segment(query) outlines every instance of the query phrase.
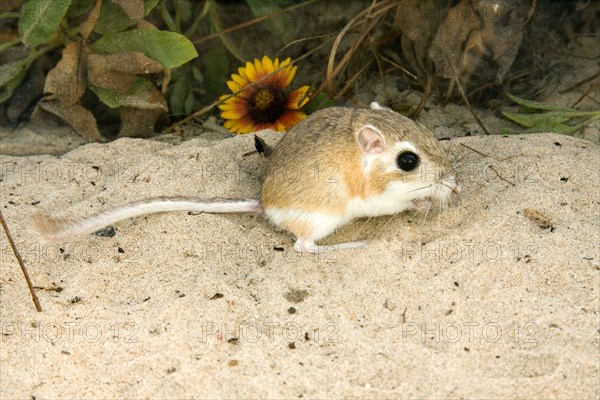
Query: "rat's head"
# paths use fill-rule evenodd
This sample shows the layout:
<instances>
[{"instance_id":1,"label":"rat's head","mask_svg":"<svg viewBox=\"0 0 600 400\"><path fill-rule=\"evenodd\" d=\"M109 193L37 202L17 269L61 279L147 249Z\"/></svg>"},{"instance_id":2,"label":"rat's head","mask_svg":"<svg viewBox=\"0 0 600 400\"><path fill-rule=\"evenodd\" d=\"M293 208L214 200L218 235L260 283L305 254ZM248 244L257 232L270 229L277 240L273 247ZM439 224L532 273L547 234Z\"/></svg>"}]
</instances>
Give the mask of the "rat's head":
<instances>
[{"instance_id":1,"label":"rat's head","mask_svg":"<svg viewBox=\"0 0 600 400\"><path fill-rule=\"evenodd\" d=\"M390 212L397 212L413 206L421 210L427 210L434 202L444 207L451 194L460 192L460 185L454 175L452 166L446 151L430 131L421 125L388 109L373 107L367 118L361 122L355 133L355 138L362 155L362 164L368 184L370 195L376 196L390 208Z\"/></svg>"}]
</instances>

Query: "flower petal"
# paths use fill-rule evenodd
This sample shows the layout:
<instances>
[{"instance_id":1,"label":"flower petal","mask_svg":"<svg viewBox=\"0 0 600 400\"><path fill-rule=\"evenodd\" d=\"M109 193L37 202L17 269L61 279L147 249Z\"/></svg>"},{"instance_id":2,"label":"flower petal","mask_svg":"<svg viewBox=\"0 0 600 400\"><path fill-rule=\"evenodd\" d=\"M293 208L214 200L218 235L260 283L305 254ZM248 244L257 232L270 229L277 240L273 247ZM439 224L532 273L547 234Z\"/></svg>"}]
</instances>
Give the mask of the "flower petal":
<instances>
[{"instance_id":1,"label":"flower petal","mask_svg":"<svg viewBox=\"0 0 600 400\"><path fill-rule=\"evenodd\" d=\"M259 79L263 76L267 74L266 73L262 63L259 59L254 59L254 65L257 75L257 79Z\"/></svg>"},{"instance_id":2,"label":"flower petal","mask_svg":"<svg viewBox=\"0 0 600 400\"><path fill-rule=\"evenodd\" d=\"M298 123L302 120L307 117L307 115L299 111L290 111L280 117L278 121L280 121L285 126L285 130L289 129Z\"/></svg>"},{"instance_id":3,"label":"flower petal","mask_svg":"<svg viewBox=\"0 0 600 400\"><path fill-rule=\"evenodd\" d=\"M287 88L291 83L295 75L297 68L298 67L294 66L293 67L282 70L282 73L285 72L281 77L281 85L283 88Z\"/></svg>"},{"instance_id":4,"label":"flower petal","mask_svg":"<svg viewBox=\"0 0 600 400\"><path fill-rule=\"evenodd\" d=\"M243 67L238 67L238 71L239 75L244 81L249 82L249 80L246 73L246 69Z\"/></svg>"},{"instance_id":5,"label":"flower petal","mask_svg":"<svg viewBox=\"0 0 600 400\"><path fill-rule=\"evenodd\" d=\"M288 97L287 102L287 108L293 110L297 110L303 107L310 99L307 95L307 93L310 88L309 86L304 86L291 92Z\"/></svg>"},{"instance_id":6,"label":"flower petal","mask_svg":"<svg viewBox=\"0 0 600 400\"><path fill-rule=\"evenodd\" d=\"M239 100L239 101L224 103L219 105L219 108L224 111L236 111L242 113L247 113L248 106L247 102L243 100Z\"/></svg>"},{"instance_id":7,"label":"flower petal","mask_svg":"<svg viewBox=\"0 0 600 400\"><path fill-rule=\"evenodd\" d=\"M269 57L265 55L262 59L262 64L264 68L266 73L272 73L274 70L275 69L272 61Z\"/></svg>"},{"instance_id":8,"label":"flower petal","mask_svg":"<svg viewBox=\"0 0 600 400\"><path fill-rule=\"evenodd\" d=\"M231 81L227 81L227 85L231 92L238 92L243 86L238 83L239 82Z\"/></svg>"},{"instance_id":9,"label":"flower petal","mask_svg":"<svg viewBox=\"0 0 600 400\"><path fill-rule=\"evenodd\" d=\"M228 128L231 131L237 133L248 133L253 131L254 129L254 124L250 117L248 115L244 115L244 116L238 119L234 120L235 122L232 126Z\"/></svg>"},{"instance_id":10,"label":"flower petal","mask_svg":"<svg viewBox=\"0 0 600 400\"><path fill-rule=\"evenodd\" d=\"M246 64L246 75L249 81L251 82L255 82L257 79L257 73L254 66L252 62L248 61Z\"/></svg>"},{"instance_id":11,"label":"flower petal","mask_svg":"<svg viewBox=\"0 0 600 400\"><path fill-rule=\"evenodd\" d=\"M242 112L240 112L233 110L224 110L221 114L221 116L222 118L230 120L239 119L245 116L246 114Z\"/></svg>"},{"instance_id":12,"label":"flower petal","mask_svg":"<svg viewBox=\"0 0 600 400\"><path fill-rule=\"evenodd\" d=\"M289 56L288 58L284 60L280 63L280 67L290 64L291 60L291 59Z\"/></svg>"},{"instance_id":13,"label":"flower petal","mask_svg":"<svg viewBox=\"0 0 600 400\"><path fill-rule=\"evenodd\" d=\"M281 119L280 119L276 121L274 125L274 130L279 131L277 132L282 132L286 130L286 126L281 121Z\"/></svg>"},{"instance_id":14,"label":"flower petal","mask_svg":"<svg viewBox=\"0 0 600 400\"><path fill-rule=\"evenodd\" d=\"M245 78L237 74L232 74L231 77L233 81L237 83L241 86L246 86L251 83Z\"/></svg>"}]
</instances>

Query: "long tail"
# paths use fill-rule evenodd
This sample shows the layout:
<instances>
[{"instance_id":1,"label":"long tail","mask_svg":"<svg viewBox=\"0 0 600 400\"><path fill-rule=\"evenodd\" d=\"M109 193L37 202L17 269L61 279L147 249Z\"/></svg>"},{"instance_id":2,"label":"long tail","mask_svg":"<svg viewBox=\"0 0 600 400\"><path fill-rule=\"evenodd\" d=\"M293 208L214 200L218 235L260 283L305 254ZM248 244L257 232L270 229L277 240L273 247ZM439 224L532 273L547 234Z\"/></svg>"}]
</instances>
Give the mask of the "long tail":
<instances>
[{"instance_id":1,"label":"long tail","mask_svg":"<svg viewBox=\"0 0 600 400\"><path fill-rule=\"evenodd\" d=\"M90 233L123 220L153 213L180 211L187 211L213 213L262 212L262 208L258 200L248 199L240 199L236 200L216 198L208 199L185 197L158 197L133 202L86 217L75 219L65 218L61 220L40 215L33 216L33 230L41 239L60 242L79 235Z\"/></svg>"}]
</instances>

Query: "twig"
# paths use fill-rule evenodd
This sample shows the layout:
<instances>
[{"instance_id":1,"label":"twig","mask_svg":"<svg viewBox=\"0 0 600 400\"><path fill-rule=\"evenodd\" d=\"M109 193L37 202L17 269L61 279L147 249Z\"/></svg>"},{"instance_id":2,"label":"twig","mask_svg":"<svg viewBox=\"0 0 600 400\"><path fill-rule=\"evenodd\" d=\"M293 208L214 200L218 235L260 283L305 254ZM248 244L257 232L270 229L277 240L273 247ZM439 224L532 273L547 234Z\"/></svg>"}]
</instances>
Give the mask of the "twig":
<instances>
[{"instance_id":1,"label":"twig","mask_svg":"<svg viewBox=\"0 0 600 400\"><path fill-rule=\"evenodd\" d=\"M486 135L491 135L472 107L465 93L464 88L461 82L457 71L447 51L446 53L446 57L448 64L452 69L454 74L454 81L455 81L461 95L468 109L478 124L482 129Z\"/></svg>"},{"instance_id":2,"label":"twig","mask_svg":"<svg viewBox=\"0 0 600 400\"><path fill-rule=\"evenodd\" d=\"M492 157L471 147L467 145L463 144L465 143L460 143L461 145L462 146L476 153L485 157L487 157L489 158L496 159Z\"/></svg>"},{"instance_id":3,"label":"twig","mask_svg":"<svg viewBox=\"0 0 600 400\"><path fill-rule=\"evenodd\" d=\"M500 175L498 171L494 168L496 167L490 165L488 168L495 172L498 177L502 180L508 183L513 186L516 186L516 184L512 182L509 181Z\"/></svg>"},{"instance_id":4,"label":"twig","mask_svg":"<svg viewBox=\"0 0 600 400\"><path fill-rule=\"evenodd\" d=\"M600 83L598 83L590 86L581 96L576 102L571 105L571 108L573 108L579 104L583 99L589 95L589 93L599 88L600 87Z\"/></svg>"},{"instance_id":5,"label":"twig","mask_svg":"<svg viewBox=\"0 0 600 400\"><path fill-rule=\"evenodd\" d=\"M20 266L28 286L32 299L37 311L41 313L42 309L26 268L18 250L14 242L11 234L1 211L0 212L0 221L10 244L14 254Z\"/></svg>"},{"instance_id":6,"label":"twig","mask_svg":"<svg viewBox=\"0 0 600 400\"><path fill-rule=\"evenodd\" d=\"M583 84L594 80L600 76L600 71L597 71L596 73L591 76L579 81L570 87L563 90L558 93L563 94L564 94L574 89Z\"/></svg>"},{"instance_id":7,"label":"twig","mask_svg":"<svg viewBox=\"0 0 600 400\"><path fill-rule=\"evenodd\" d=\"M331 98L333 96L333 79L338 76L348 63L352 56L362 44L367 36L385 14L388 10L399 5L398 3L391 1L385 1L378 3L374 0L371 6L359 13L347 23L337 36L331 49L327 67L326 80L317 91L319 93L326 87ZM336 53L341 41L348 31L358 26L361 22L366 25L364 30L354 42L352 46L346 52L342 58L334 68L335 58ZM370 19L370 24L366 21Z\"/></svg>"},{"instance_id":8,"label":"twig","mask_svg":"<svg viewBox=\"0 0 600 400\"><path fill-rule=\"evenodd\" d=\"M293 5L283 9L275 13L270 14L259 17L249 21L244 22L234 26L206 36L192 43L199 44L210 40L220 36L224 34L233 32L261 22L271 18L273 18L293 10L313 3L318 0L308 0L302 3Z\"/></svg>"},{"instance_id":9,"label":"twig","mask_svg":"<svg viewBox=\"0 0 600 400\"><path fill-rule=\"evenodd\" d=\"M425 106L426 102L430 95L432 90L433 82L433 73L428 73L427 76L425 88L423 95L421 98L419 103L415 109L409 114L409 117L415 120L417 119Z\"/></svg>"},{"instance_id":10,"label":"twig","mask_svg":"<svg viewBox=\"0 0 600 400\"><path fill-rule=\"evenodd\" d=\"M348 79L344 87L338 92L334 98L335 101L339 101L344 94L350 89L352 85L359 76L371 65L372 61L371 59L370 61L365 64L362 68L351 77Z\"/></svg>"}]
</instances>

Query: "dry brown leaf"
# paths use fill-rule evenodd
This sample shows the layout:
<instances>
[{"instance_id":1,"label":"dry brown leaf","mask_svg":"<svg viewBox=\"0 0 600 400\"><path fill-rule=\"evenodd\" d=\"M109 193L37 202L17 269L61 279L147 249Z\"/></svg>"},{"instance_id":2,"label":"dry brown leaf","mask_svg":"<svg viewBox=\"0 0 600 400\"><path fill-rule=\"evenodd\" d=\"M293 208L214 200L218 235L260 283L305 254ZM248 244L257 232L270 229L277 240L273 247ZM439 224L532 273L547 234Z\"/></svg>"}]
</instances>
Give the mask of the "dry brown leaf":
<instances>
[{"instance_id":1,"label":"dry brown leaf","mask_svg":"<svg viewBox=\"0 0 600 400\"><path fill-rule=\"evenodd\" d=\"M80 105L78 104L62 104L55 100L48 100L44 99L38 105L38 107L52 114L57 116L67 123L79 134L89 140L96 141L105 141L98 129L95 117L92 113Z\"/></svg>"},{"instance_id":2,"label":"dry brown leaf","mask_svg":"<svg viewBox=\"0 0 600 400\"><path fill-rule=\"evenodd\" d=\"M154 132L154 127L157 120L165 111L154 109L155 110L124 107L120 107L121 123L119 137L150 137Z\"/></svg>"},{"instance_id":3,"label":"dry brown leaf","mask_svg":"<svg viewBox=\"0 0 600 400\"><path fill-rule=\"evenodd\" d=\"M513 62L522 41L524 22L526 18L526 8L521 2L513 0L502 0L473 2L465 0L461 0L456 6L449 10L438 30L429 50L429 55L436 67L436 75L448 79L455 78L457 74L464 83L468 82L470 75L474 73L484 56L490 56L497 62L496 82L502 82Z\"/></svg>"},{"instance_id":4,"label":"dry brown leaf","mask_svg":"<svg viewBox=\"0 0 600 400\"><path fill-rule=\"evenodd\" d=\"M498 70L496 74L496 82L501 83L504 79L510 68L519 50L522 41L525 22L527 18L527 11L523 3L526 2L509 1L505 0L498 3L500 7L485 7L485 3L476 5L476 9L479 15L483 16L483 25L481 29L481 33L482 41L498 65Z\"/></svg>"},{"instance_id":5,"label":"dry brown leaf","mask_svg":"<svg viewBox=\"0 0 600 400\"><path fill-rule=\"evenodd\" d=\"M431 44L429 51L429 55L436 67L435 71L435 75L448 79L455 77L458 72L459 77L464 70L469 60L463 52L464 46L472 32L478 28L480 23L478 18L473 11L469 1L462 0L454 7L450 9L441 24L434 39ZM453 63L454 69L449 63ZM475 49L473 44L471 50Z\"/></svg>"},{"instance_id":6,"label":"dry brown leaf","mask_svg":"<svg viewBox=\"0 0 600 400\"><path fill-rule=\"evenodd\" d=\"M432 40L444 16L446 15L448 8L435 0L430 0L415 2L412 0L404 0L398 9L396 14L395 23L398 29L402 32L401 45L403 49L403 53L406 57L410 65L420 74L425 74L428 72L427 65L428 51Z\"/></svg>"},{"instance_id":7,"label":"dry brown leaf","mask_svg":"<svg viewBox=\"0 0 600 400\"><path fill-rule=\"evenodd\" d=\"M102 0L96 0L95 6L90 13L88 17L80 26L80 32L85 42L87 39L93 30L96 23L100 16Z\"/></svg>"},{"instance_id":8,"label":"dry brown leaf","mask_svg":"<svg viewBox=\"0 0 600 400\"><path fill-rule=\"evenodd\" d=\"M57 116L72 127L79 134L89 140L100 141L104 140L97 127L96 119L93 114L78 103L86 90L87 84L85 74L81 72L85 70L87 52L86 47L82 47L81 43L70 43L64 48L61 60L48 74L44 88L45 96L38 104L38 108Z\"/></svg>"},{"instance_id":9,"label":"dry brown leaf","mask_svg":"<svg viewBox=\"0 0 600 400\"><path fill-rule=\"evenodd\" d=\"M162 112L168 112L168 107L165 99L157 88L150 84L146 84L144 85L136 85L134 93L120 97L122 107L127 107L136 108L142 110L154 110Z\"/></svg>"},{"instance_id":10,"label":"dry brown leaf","mask_svg":"<svg viewBox=\"0 0 600 400\"><path fill-rule=\"evenodd\" d=\"M83 94L87 86L85 79L85 74L81 73L84 67L85 61L85 55L81 55L81 44L75 42L67 45L63 51L61 60L58 63L48 74L44 88L44 93L49 94L48 99L57 100L62 104L67 105L77 103Z\"/></svg>"},{"instance_id":11,"label":"dry brown leaf","mask_svg":"<svg viewBox=\"0 0 600 400\"><path fill-rule=\"evenodd\" d=\"M112 2L120 7L130 19L137 20L144 18L145 14L144 0L111 0Z\"/></svg>"},{"instance_id":12,"label":"dry brown leaf","mask_svg":"<svg viewBox=\"0 0 600 400\"><path fill-rule=\"evenodd\" d=\"M113 90L118 93L124 94L129 92L135 79L137 74L161 73L165 68L157 61L150 58L139 52L123 52L111 55L103 55L91 54L88 59L88 71L90 82L94 85Z\"/></svg>"}]
</instances>

